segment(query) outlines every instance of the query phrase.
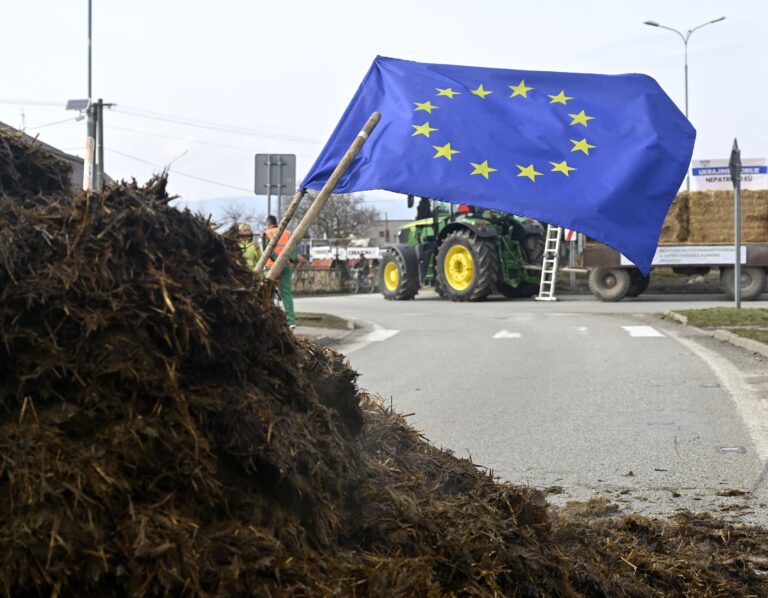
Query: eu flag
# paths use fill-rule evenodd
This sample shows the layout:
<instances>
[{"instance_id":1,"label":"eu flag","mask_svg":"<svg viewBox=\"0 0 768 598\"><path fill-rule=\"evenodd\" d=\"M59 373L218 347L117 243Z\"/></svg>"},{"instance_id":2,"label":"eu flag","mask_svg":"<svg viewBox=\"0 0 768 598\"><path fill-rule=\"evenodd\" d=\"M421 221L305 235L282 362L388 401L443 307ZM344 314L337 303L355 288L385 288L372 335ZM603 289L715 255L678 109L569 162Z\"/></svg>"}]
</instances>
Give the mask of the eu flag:
<instances>
[{"instance_id":1,"label":"eu flag","mask_svg":"<svg viewBox=\"0 0 768 598\"><path fill-rule=\"evenodd\" d=\"M431 64L377 57L320 155L300 187L319 190L373 111L381 112L380 123L335 190L340 193L379 189L510 212L576 230L618 249L645 272L649 270L664 217L687 171L695 138L694 128L654 80L646 75L601 75L511 70Z\"/></svg>"}]
</instances>

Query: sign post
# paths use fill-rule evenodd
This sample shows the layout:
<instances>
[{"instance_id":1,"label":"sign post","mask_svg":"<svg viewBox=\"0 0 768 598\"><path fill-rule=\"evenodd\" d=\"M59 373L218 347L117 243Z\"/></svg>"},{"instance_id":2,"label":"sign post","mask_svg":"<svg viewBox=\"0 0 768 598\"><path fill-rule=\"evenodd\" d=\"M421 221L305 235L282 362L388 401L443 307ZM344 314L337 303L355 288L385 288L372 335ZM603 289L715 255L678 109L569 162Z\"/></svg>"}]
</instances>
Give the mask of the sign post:
<instances>
[{"instance_id":1,"label":"sign post","mask_svg":"<svg viewBox=\"0 0 768 598\"><path fill-rule=\"evenodd\" d=\"M255 173L254 194L267 196L267 211L269 216L272 212L271 199L273 194L278 197L278 212L281 211L281 196L286 194L286 189L290 194L296 189L296 157L292 154L255 154ZM280 219L280 213L276 216Z\"/></svg>"},{"instance_id":2,"label":"sign post","mask_svg":"<svg viewBox=\"0 0 768 598\"><path fill-rule=\"evenodd\" d=\"M741 296L741 216L740 212L741 196L741 175L742 165L739 146L735 138L729 164L730 172L734 189L734 241L735 245L734 290L735 307L740 310Z\"/></svg>"}]
</instances>

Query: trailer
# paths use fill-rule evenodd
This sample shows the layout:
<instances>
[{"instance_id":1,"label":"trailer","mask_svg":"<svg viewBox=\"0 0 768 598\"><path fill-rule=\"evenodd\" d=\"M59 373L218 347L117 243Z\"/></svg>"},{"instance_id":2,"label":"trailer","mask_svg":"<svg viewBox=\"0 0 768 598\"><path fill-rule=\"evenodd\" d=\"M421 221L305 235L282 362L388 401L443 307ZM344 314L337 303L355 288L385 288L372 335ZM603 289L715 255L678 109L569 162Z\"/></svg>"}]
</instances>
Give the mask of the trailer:
<instances>
[{"instance_id":1,"label":"trailer","mask_svg":"<svg viewBox=\"0 0 768 598\"><path fill-rule=\"evenodd\" d=\"M722 289L729 298L734 298L734 281L735 248L733 244L681 245L660 245L655 254L650 275L645 277L636 266L619 252L603 244L587 239L584 245L582 260L583 265L588 271L589 290L602 301L618 301L626 297L637 297L647 289L653 269L663 267L672 269L675 273L688 276L708 274L713 268L719 269ZM746 243L741 246L741 298L745 300L755 300L765 291L768 278L768 242L762 243Z\"/></svg>"}]
</instances>

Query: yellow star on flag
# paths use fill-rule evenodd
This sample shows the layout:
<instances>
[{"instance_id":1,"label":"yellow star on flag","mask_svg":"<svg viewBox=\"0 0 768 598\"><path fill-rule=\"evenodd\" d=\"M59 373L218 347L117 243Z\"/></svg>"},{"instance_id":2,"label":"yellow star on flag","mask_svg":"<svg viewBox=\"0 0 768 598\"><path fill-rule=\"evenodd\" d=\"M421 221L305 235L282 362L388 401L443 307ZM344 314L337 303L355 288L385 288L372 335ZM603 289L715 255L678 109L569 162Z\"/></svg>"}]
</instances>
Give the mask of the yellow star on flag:
<instances>
[{"instance_id":1,"label":"yellow star on flag","mask_svg":"<svg viewBox=\"0 0 768 598\"><path fill-rule=\"evenodd\" d=\"M559 94L555 95L548 95L551 99L550 103L562 103L563 105L567 105L567 101L575 98L569 97L565 95L562 89Z\"/></svg>"},{"instance_id":2,"label":"yellow star on flag","mask_svg":"<svg viewBox=\"0 0 768 598\"><path fill-rule=\"evenodd\" d=\"M483 176L487 179L489 179L488 175L492 172L496 172L498 170L489 166L487 160L480 164L470 163L474 168L473 172L469 174L474 175L479 174Z\"/></svg>"},{"instance_id":3,"label":"yellow star on flag","mask_svg":"<svg viewBox=\"0 0 768 598\"><path fill-rule=\"evenodd\" d=\"M452 155L456 153L460 153L460 151L452 149L450 142L443 146L432 146L437 152L433 158L444 157L451 161L452 159Z\"/></svg>"},{"instance_id":4,"label":"yellow star on flag","mask_svg":"<svg viewBox=\"0 0 768 598\"><path fill-rule=\"evenodd\" d=\"M586 115L584 110L583 110L577 114L568 114L573 119L570 125L581 124L586 127L588 126L588 121L596 118L591 116Z\"/></svg>"},{"instance_id":5,"label":"yellow star on flag","mask_svg":"<svg viewBox=\"0 0 768 598\"><path fill-rule=\"evenodd\" d=\"M519 95L527 99L527 92L535 88L525 86L524 80L520 80L522 81L516 86L511 86L513 85L508 86L513 92L510 97L514 97Z\"/></svg>"},{"instance_id":6,"label":"yellow star on flag","mask_svg":"<svg viewBox=\"0 0 768 598\"><path fill-rule=\"evenodd\" d=\"M432 105L430 101L421 103L415 102L416 106L415 111L423 110L431 114L432 109L439 109L439 106Z\"/></svg>"},{"instance_id":7,"label":"yellow star on flag","mask_svg":"<svg viewBox=\"0 0 768 598\"><path fill-rule=\"evenodd\" d=\"M484 97L494 92L490 91L486 91L483 86L481 83L476 90L470 90L472 94L476 95L484 99Z\"/></svg>"},{"instance_id":8,"label":"yellow star on flag","mask_svg":"<svg viewBox=\"0 0 768 598\"><path fill-rule=\"evenodd\" d=\"M450 88L440 89L442 88L436 88L438 97L439 96L444 96L450 98L448 99L452 99L456 95L461 95L461 93L455 91Z\"/></svg>"},{"instance_id":9,"label":"yellow star on flag","mask_svg":"<svg viewBox=\"0 0 768 598\"><path fill-rule=\"evenodd\" d=\"M429 122L425 122L424 124L420 125L410 125L416 130L411 136L423 135L428 138L430 137L430 133L438 130L438 129L430 127Z\"/></svg>"},{"instance_id":10,"label":"yellow star on flag","mask_svg":"<svg viewBox=\"0 0 768 598\"><path fill-rule=\"evenodd\" d=\"M520 171L517 176L520 177L528 177L531 181L535 182L535 176L542 176L542 173L535 171L533 164L526 167L516 165Z\"/></svg>"},{"instance_id":11,"label":"yellow star on flag","mask_svg":"<svg viewBox=\"0 0 768 598\"><path fill-rule=\"evenodd\" d=\"M579 141L574 140L570 140L574 145L570 152L581 151L587 155L589 155L589 149L595 148L596 146L589 144L585 138Z\"/></svg>"},{"instance_id":12,"label":"yellow star on flag","mask_svg":"<svg viewBox=\"0 0 768 598\"><path fill-rule=\"evenodd\" d=\"M569 176L569 172L573 170L577 170L576 168L568 166L566 161L560 163L550 162L553 167L551 171L554 172L559 172L563 173L567 178Z\"/></svg>"}]
</instances>

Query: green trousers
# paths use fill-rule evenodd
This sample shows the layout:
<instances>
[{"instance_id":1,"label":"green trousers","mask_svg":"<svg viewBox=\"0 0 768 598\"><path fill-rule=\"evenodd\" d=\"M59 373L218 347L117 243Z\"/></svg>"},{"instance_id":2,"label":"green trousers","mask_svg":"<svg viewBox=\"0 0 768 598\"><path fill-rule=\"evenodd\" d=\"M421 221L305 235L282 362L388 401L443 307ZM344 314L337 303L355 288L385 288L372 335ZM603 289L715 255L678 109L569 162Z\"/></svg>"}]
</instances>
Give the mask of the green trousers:
<instances>
[{"instance_id":1,"label":"green trousers","mask_svg":"<svg viewBox=\"0 0 768 598\"><path fill-rule=\"evenodd\" d=\"M279 284L279 289L286 316L287 321L289 325L296 325L296 318L294 308L292 292L292 281L293 269L286 267L281 274Z\"/></svg>"}]
</instances>

